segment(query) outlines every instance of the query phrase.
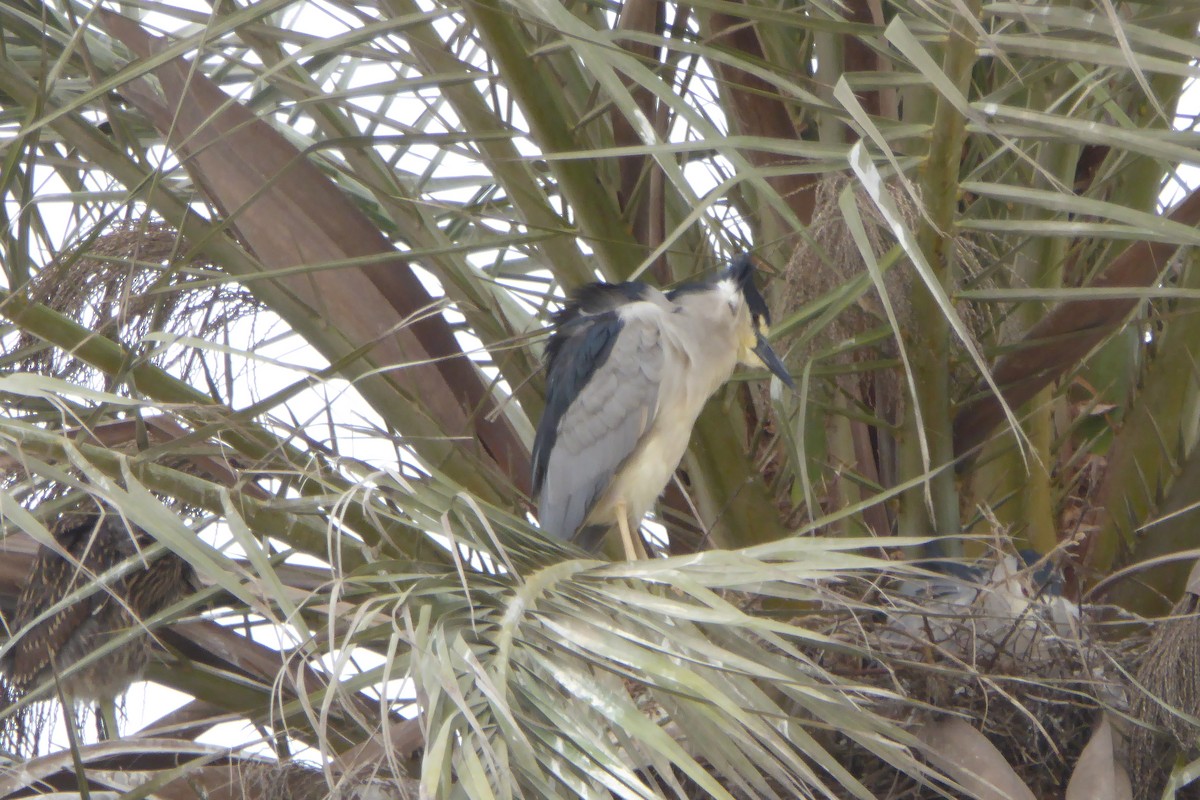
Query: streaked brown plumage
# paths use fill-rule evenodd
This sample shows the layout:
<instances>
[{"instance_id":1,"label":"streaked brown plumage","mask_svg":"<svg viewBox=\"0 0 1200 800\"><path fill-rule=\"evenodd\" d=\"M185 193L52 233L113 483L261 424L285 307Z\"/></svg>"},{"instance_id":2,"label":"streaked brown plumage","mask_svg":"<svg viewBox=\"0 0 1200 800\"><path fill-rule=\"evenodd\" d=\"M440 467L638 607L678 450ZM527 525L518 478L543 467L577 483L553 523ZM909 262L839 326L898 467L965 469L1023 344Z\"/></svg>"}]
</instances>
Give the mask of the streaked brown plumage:
<instances>
[{"instance_id":1,"label":"streaked brown plumage","mask_svg":"<svg viewBox=\"0 0 1200 800\"><path fill-rule=\"evenodd\" d=\"M58 672L64 693L73 700L110 703L139 677L149 660L149 640L145 635L132 638L68 676L63 674L84 657L181 598L193 583L190 565L169 552L158 557L145 568L138 568L36 623L15 641L0 661L0 666L13 696L22 696ZM14 636L62 599L153 542L146 532L128 527L121 517L94 506L91 510L64 514L51 528L57 542L70 556L69 560L46 546L41 547L8 628Z\"/></svg>"}]
</instances>

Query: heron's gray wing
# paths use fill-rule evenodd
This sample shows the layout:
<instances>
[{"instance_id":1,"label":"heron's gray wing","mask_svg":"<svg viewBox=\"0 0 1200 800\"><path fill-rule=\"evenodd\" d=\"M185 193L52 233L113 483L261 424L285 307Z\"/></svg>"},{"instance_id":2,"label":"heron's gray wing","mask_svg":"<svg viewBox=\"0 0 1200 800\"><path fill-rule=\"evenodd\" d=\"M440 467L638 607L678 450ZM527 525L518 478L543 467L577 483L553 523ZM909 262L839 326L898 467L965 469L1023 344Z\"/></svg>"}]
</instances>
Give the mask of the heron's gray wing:
<instances>
[{"instance_id":1,"label":"heron's gray wing","mask_svg":"<svg viewBox=\"0 0 1200 800\"><path fill-rule=\"evenodd\" d=\"M560 539L572 539L594 506L602 497L620 466L634 451L655 417L663 364L663 347L660 327L654 314L620 315L618 327L602 362L591 365L590 374L561 414L546 458L539 499L539 519L543 532Z\"/></svg>"},{"instance_id":2,"label":"heron's gray wing","mask_svg":"<svg viewBox=\"0 0 1200 800\"><path fill-rule=\"evenodd\" d=\"M534 497L540 495L563 416L599 367L607 361L612 348L623 326L617 310L612 309L592 315L581 314L578 308L570 306L573 316L556 319L556 329L547 346L546 354L548 375L546 405L537 429L532 452L532 482Z\"/></svg>"}]
</instances>

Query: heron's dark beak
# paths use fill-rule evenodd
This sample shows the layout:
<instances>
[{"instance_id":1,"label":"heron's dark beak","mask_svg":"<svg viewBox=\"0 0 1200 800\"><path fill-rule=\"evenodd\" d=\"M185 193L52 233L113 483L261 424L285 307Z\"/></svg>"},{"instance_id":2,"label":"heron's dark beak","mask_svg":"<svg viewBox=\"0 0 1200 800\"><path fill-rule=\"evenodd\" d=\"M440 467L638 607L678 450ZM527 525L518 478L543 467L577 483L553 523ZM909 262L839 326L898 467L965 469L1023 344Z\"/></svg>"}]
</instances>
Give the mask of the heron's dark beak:
<instances>
[{"instance_id":1,"label":"heron's dark beak","mask_svg":"<svg viewBox=\"0 0 1200 800\"><path fill-rule=\"evenodd\" d=\"M757 343L753 351L772 373L778 377L785 385L794 390L796 388L793 380L782 361L770 346L763 334L760 332L756 334Z\"/></svg>"}]
</instances>

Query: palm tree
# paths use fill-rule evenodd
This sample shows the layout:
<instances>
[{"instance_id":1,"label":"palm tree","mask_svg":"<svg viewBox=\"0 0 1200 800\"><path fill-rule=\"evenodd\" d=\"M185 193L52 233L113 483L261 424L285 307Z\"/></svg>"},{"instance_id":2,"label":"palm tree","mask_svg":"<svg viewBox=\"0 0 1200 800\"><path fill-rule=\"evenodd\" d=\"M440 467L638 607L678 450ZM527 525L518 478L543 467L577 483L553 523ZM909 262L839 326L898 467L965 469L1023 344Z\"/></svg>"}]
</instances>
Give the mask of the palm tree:
<instances>
[{"instance_id":1,"label":"palm tree","mask_svg":"<svg viewBox=\"0 0 1200 800\"><path fill-rule=\"evenodd\" d=\"M54 0L0 6L0 176L6 372L0 379L7 535L0 596L12 597L61 504L93 494L192 566L205 588L126 635L154 637L159 654L148 675L191 699L135 736L39 755L24 774L67 788L136 763L168 798L191 780L228 792L233 762L257 795L312 779L309 772L192 740L253 741L270 760L306 759L349 793L366 782L432 797L936 796L938 785L989 797L961 765L980 757L1028 783L1052 773L984 722L959 729L930 711L968 683L989 703L1045 676L1016 675L1012 685L939 650L924 660L881 650L913 570L901 556L978 557L988 548L1032 551L1064 570L1066 595L1148 616L1181 595L1186 557L1112 581L1121 567L1192 550L1196 435L1192 243L1200 211L1187 171L1200 157L1193 110L1200 8L1191 3L1042 2L548 2L214 3L205 10L123 3L121 13ZM676 481L656 511L674 558L615 565L543 540L529 520L529 446L542 403L539 332L565 292L595 279L683 282L750 248L773 266L774 338L801 386L794 396L737 381L708 404ZM15 698L3 716L14 756L46 744L19 729L32 706ZM1088 736L1065 740L1037 731L1065 783ZM1089 673L1065 688L1087 720L1109 701ZM1133 636L1126 626L1106 638L1119 651Z\"/></svg>"}]
</instances>

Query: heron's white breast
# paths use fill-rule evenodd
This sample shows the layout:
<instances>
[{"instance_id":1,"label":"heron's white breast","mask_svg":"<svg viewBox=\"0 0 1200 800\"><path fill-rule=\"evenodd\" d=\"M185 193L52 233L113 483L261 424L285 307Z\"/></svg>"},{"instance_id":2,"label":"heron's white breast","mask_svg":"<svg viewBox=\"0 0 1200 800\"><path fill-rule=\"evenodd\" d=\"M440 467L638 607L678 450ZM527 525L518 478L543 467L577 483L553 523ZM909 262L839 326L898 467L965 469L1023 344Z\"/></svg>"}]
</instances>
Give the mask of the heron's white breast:
<instances>
[{"instance_id":1,"label":"heron's white breast","mask_svg":"<svg viewBox=\"0 0 1200 800\"><path fill-rule=\"evenodd\" d=\"M686 451L695 417L688 422L681 417L668 420L651 428L633 458L617 477L609 495L613 503L620 498L624 498L630 518L636 522L648 512L667 485Z\"/></svg>"}]
</instances>

